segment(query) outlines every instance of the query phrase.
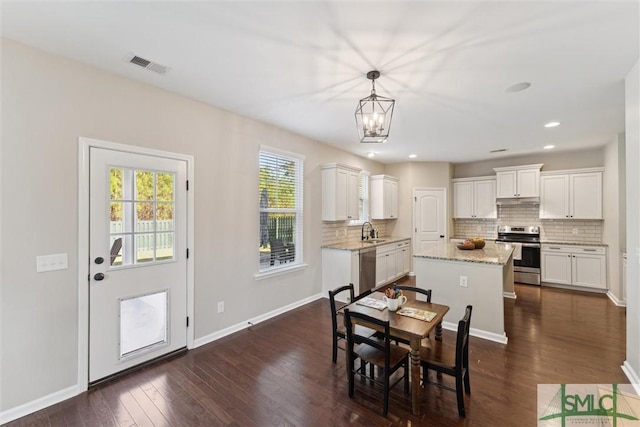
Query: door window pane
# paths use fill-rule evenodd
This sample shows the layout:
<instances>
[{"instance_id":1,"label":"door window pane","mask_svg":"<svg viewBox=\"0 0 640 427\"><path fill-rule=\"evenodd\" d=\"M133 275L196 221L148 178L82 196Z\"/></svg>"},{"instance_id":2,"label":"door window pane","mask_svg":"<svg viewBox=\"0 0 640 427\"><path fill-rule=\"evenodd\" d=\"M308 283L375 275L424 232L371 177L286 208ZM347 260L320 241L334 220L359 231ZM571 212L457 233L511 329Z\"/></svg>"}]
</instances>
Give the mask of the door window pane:
<instances>
[{"instance_id":1,"label":"door window pane","mask_svg":"<svg viewBox=\"0 0 640 427\"><path fill-rule=\"evenodd\" d=\"M136 171L135 173L136 181L135 179L136 187L136 200L153 200L154 196L154 173L149 171Z\"/></svg>"},{"instance_id":2,"label":"door window pane","mask_svg":"<svg viewBox=\"0 0 640 427\"><path fill-rule=\"evenodd\" d=\"M158 293L130 298L120 300L120 358L132 353L159 344L166 343L168 338L167 327L167 291L163 291Z\"/></svg>"},{"instance_id":3,"label":"door window pane","mask_svg":"<svg viewBox=\"0 0 640 427\"><path fill-rule=\"evenodd\" d=\"M155 236L153 233L146 233L142 234L136 234L136 263L144 263L149 262L154 260Z\"/></svg>"},{"instance_id":4,"label":"door window pane","mask_svg":"<svg viewBox=\"0 0 640 427\"><path fill-rule=\"evenodd\" d=\"M156 181L156 199L159 201L174 201L174 175L166 173L158 173Z\"/></svg>"},{"instance_id":5,"label":"door window pane","mask_svg":"<svg viewBox=\"0 0 640 427\"><path fill-rule=\"evenodd\" d=\"M173 259L174 255L174 235L173 231L168 233L160 233L156 234L156 243L155 247L156 251L156 260L162 260Z\"/></svg>"},{"instance_id":6,"label":"door window pane","mask_svg":"<svg viewBox=\"0 0 640 427\"><path fill-rule=\"evenodd\" d=\"M110 169L110 222L109 226L111 251L118 253L110 267L115 267L175 259L174 235L175 185L175 174L114 167ZM118 238L122 248L113 247Z\"/></svg>"}]
</instances>

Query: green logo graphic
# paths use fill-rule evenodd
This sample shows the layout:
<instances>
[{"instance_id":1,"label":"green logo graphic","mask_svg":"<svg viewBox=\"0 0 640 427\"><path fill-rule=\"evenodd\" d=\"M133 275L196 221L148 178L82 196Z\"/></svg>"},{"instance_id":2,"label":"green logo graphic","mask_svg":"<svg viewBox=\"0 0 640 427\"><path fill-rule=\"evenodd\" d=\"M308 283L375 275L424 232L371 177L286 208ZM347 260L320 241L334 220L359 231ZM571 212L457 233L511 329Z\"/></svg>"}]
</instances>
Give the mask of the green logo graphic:
<instances>
[{"instance_id":1,"label":"green logo graphic","mask_svg":"<svg viewBox=\"0 0 640 427\"><path fill-rule=\"evenodd\" d=\"M566 426L567 419L575 418L571 420L581 424L592 423L599 419L598 424L616 427L619 419L623 420L638 421L627 397L631 397L635 401L639 398L626 395L620 392L617 384L612 384L612 389L610 393L599 393L596 385L590 385L596 388L596 393L567 393L566 384L560 384L557 392L548 404L542 416L539 421L559 419L562 427ZM634 402L634 407L638 409L638 403ZM602 420L603 416L607 420Z\"/></svg>"}]
</instances>

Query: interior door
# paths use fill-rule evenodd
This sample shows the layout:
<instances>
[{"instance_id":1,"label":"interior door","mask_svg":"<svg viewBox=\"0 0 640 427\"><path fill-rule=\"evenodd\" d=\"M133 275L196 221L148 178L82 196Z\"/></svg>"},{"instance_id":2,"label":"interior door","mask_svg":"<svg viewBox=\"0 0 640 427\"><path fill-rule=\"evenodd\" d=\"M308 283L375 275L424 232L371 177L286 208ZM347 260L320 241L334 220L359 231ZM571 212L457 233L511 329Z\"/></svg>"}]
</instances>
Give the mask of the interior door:
<instances>
[{"instance_id":1,"label":"interior door","mask_svg":"<svg viewBox=\"0 0 640 427\"><path fill-rule=\"evenodd\" d=\"M441 242L445 242L447 238L446 226L447 222L446 217L446 190L443 188L439 189L414 189L414 255L418 255Z\"/></svg>"},{"instance_id":2,"label":"interior door","mask_svg":"<svg viewBox=\"0 0 640 427\"><path fill-rule=\"evenodd\" d=\"M92 147L90 151L90 209L89 326L89 383L94 382L131 367L185 347L187 342L187 263L186 258L187 202L186 193L187 161L124 152Z\"/></svg>"}]
</instances>

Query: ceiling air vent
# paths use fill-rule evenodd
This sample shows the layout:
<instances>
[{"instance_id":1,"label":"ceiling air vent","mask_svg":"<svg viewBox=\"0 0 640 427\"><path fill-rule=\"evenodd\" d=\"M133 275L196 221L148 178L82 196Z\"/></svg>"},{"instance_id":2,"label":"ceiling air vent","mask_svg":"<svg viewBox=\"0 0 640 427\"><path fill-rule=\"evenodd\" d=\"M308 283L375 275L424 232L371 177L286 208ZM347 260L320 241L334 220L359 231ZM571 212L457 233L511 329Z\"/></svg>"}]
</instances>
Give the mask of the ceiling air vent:
<instances>
[{"instance_id":1,"label":"ceiling air vent","mask_svg":"<svg viewBox=\"0 0 640 427\"><path fill-rule=\"evenodd\" d=\"M132 64L136 65L154 72L163 75L168 71L168 67L162 65L148 60L143 58L136 55L128 57L128 61Z\"/></svg>"}]
</instances>

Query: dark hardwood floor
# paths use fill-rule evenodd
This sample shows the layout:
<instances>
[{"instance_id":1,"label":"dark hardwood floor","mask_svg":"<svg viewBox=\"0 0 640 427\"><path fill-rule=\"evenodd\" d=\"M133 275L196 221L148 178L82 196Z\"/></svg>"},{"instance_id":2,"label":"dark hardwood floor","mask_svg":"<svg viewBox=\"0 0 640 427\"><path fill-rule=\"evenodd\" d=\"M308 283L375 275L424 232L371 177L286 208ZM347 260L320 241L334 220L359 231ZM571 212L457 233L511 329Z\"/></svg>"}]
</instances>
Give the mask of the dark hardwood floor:
<instances>
[{"instance_id":1,"label":"dark hardwood floor","mask_svg":"<svg viewBox=\"0 0 640 427\"><path fill-rule=\"evenodd\" d=\"M510 341L507 346L472 337L470 341L471 394L466 397L466 419L457 416L455 393L429 386L423 390L422 416L412 416L410 398L402 393L402 387L394 387L391 396L389 416L381 417L382 388L359 380L353 400L347 396L344 352L340 351L337 365L331 362L331 327L328 299L322 299L182 355L104 383L79 396L7 424L11 426L333 426L349 425L372 426L536 426L536 385L542 383L629 383L620 367L625 358L625 309L614 306L606 296L516 284L517 300L505 300L506 329ZM455 342L454 332L444 330L444 342ZM408 278L402 281L413 285L414 279Z\"/></svg>"}]
</instances>

